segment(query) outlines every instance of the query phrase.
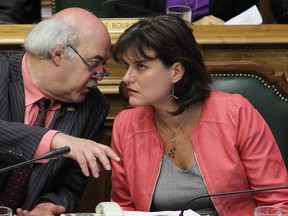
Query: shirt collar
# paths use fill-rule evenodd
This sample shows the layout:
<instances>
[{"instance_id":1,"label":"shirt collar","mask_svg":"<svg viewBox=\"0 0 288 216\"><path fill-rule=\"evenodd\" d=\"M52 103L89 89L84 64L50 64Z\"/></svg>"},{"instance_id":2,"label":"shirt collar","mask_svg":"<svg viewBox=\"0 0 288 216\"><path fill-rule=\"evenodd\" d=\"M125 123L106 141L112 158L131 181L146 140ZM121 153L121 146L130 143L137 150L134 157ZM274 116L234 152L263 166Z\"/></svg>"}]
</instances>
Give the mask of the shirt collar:
<instances>
[{"instance_id":1,"label":"shirt collar","mask_svg":"<svg viewBox=\"0 0 288 216\"><path fill-rule=\"evenodd\" d=\"M25 101L25 107L26 107L34 103L44 97L46 97L46 95L42 93L40 89L34 84L28 72L27 65L27 52L26 52L23 57L22 60L22 72L24 85ZM51 99L51 103L52 105L50 109L58 109L60 106L60 104L56 101L53 99ZM53 108L53 105L57 105L55 106Z\"/></svg>"}]
</instances>

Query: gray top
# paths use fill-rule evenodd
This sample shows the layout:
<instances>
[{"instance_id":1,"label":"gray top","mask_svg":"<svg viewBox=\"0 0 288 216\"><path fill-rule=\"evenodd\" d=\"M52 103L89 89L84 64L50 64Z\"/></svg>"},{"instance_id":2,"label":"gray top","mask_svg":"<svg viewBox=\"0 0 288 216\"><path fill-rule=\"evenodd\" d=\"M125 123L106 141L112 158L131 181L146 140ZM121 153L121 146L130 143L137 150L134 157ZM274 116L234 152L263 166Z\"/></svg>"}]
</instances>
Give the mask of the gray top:
<instances>
[{"instance_id":1,"label":"gray top","mask_svg":"<svg viewBox=\"0 0 288 216\"><path fill-rule=\"evenodd\" d=\"M202 177L197 163L194 163L191 167L186 170L183 170L176 166L164 155L161 169L159 177L156 186L152 202L152 211L178 210L183 209L186 204L191 200L196 197L202 195L207 195L208 193L206 188ZM193 201L187 209L191 209L199 213L212 216L218 215L210 198L203 198Z\"/></svg>"}]
</instances>

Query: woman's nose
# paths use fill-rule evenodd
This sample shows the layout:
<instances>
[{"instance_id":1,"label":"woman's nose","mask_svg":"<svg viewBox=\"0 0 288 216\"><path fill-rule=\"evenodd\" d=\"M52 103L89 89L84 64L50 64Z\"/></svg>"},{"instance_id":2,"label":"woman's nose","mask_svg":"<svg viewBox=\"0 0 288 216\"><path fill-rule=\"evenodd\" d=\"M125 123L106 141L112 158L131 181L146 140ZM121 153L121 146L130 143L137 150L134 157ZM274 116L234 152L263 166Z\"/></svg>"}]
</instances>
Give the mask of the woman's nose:
<instances>
[{"instance_id":1,"label":"woman's nose","mask_svg":"<svg viewBox=\"0 0 288 216\"><path fill-rule=\"evenodd\" d=\"M122 80L126 83L132 82L133 78L133 76L131 70L127 69L126 73L124 74L126 75L124 75Z\"/></svg>"}]
</instances>

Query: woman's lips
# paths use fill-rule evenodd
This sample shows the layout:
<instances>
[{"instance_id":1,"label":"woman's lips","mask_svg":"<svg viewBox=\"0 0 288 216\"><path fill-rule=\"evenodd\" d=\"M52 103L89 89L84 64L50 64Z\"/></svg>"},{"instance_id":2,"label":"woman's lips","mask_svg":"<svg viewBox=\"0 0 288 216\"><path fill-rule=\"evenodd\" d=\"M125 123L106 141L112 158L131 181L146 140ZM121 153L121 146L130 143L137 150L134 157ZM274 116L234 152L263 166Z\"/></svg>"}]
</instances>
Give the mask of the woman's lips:
<instances>
[{"instance_id":1,"label":"woman's lips","mask_svg":"<svg viewBox=\"0 0 288 216\"><path fill-rule=\"evenodd\" d=\"M137 93L139 92L131 88L127 88L127 90L129 94L133 93Z\"/></svg>"}]
</instances>

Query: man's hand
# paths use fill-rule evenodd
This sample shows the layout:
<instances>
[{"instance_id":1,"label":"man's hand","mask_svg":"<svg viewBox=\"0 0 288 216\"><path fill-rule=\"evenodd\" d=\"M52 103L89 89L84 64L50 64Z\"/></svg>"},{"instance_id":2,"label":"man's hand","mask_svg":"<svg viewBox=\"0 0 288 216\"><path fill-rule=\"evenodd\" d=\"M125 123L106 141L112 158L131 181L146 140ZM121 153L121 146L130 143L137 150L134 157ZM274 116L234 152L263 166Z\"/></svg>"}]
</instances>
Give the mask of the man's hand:
<instances>
[{"instance_id":1,"label":"man's hand","mask_svg":"<svg viewBox=\"0 0 288 216\"><path fill-rule=\"evenodd\" d=\"M51 144L51 151L65 146L70 146L70 153L63 156L71 158L78 162L81 168L84 175L89 177L89 168L95 178L99 178L100 167L97 161L97 159L101 162L106 170L111 170L111 166L110 162L108 158L109 157L114 160L119 161L120 159L111 149L111 148L105 145L95 142L91 140L74 137L63 133L57 133L54 137Z\"/></svg>"},{"instance_id":2,"label":"man's hand","mask_svg":"<svg viewBox=\"0 0 288 216\"><path fill-rule=\"evenodd\" d=\"M52 203L40 203L31 211L24 210L20 208L19 207L16 211L16 213L14 216L50 216L54 216L59 215L65 212L65 207L64 207L60 205L56 205Z\"/></svg>"},{"instance_id":3,"label":"man's hand","mask_svg":"<svg viewBox=\"0 0 288 216\"><path fill-rule=\"evenodd\" d=\"M212 15L208 15L210 16L205 16L202 18L192 23L195 25L224 25L225 22L223 20Z\"/></svg>"}]
</instances>

